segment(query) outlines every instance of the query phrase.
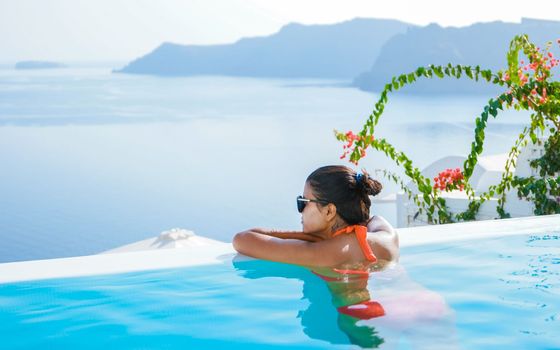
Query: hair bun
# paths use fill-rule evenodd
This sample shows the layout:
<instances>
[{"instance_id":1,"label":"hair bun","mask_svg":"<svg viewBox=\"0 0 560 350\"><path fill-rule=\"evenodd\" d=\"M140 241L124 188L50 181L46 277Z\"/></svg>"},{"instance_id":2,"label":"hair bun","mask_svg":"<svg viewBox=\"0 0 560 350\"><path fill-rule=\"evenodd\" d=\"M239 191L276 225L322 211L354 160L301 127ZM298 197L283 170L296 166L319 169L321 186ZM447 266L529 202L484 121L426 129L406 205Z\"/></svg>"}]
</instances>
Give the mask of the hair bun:
<instances>
[{"instance_id":1,"label":"hair bun","mask_svg":"<svg viewBox=\"0 0 560 350\"><path fill-rule=\"evenodd\" d=\"M367 195L375 196L381 192L382 188L382 184L378 181L370 177L368 173L364 170L361 170L363 174L359 174L356 178L356 182L357 188L367 193Z\"/></svg>"},{"instance_id":2,"label":"hair bun","mask_svg":"<svg viewBox=\"0 0 560 350\"><path fill-rule=\"evenodd\" d=\"M368 191L368 195L375 196L381 192L382 188L382 184L378 181L374 179L370 179L369 178L370 188Z\"/></svg>"}]
</instances>

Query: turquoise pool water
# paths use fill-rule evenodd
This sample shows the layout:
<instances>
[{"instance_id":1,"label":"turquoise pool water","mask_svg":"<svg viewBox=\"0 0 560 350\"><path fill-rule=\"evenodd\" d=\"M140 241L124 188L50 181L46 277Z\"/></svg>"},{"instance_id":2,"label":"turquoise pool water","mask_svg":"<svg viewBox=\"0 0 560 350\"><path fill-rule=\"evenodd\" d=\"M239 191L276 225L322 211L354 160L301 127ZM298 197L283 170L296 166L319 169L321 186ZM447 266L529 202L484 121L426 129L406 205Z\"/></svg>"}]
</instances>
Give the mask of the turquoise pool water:
<instances>
[{"instance_id":1,"label":"turquoise pool water","mask_svg":"<svg viewBox=\"0 0 560 350\"><path fill-rule=\"evenodd\" d=\"M560 309L560 232L543 235L511 236L481 241L403 248L401 262L396 267L372 274L363 286L335 282L329 284L303 267L260 261L230 260L226 263L208 266L99 276L0 284L0 335L3 349L78 349L226 349L322 348L343 349L378 348L425 349L551 349L560 347L558 336ZM337 312L341 298L372 299L384 307L384 314L364 321Z\"/></svg>"}]
</instances>

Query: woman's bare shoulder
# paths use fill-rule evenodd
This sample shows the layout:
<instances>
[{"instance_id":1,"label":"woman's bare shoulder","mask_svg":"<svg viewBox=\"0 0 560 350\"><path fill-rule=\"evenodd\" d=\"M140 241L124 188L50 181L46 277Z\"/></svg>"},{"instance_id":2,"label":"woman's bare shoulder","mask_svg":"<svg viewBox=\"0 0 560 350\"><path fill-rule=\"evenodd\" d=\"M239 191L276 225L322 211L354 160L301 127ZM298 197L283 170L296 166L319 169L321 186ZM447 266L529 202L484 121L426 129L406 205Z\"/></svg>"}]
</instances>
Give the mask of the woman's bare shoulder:
<instances>
[{"instance_id":1,"label":"woman's bare shoulder","mask_svg":"<svg viewBox=\"0 0 560 350\"><path fill-rule=\"evenodd\" d=\"M367 227L369 232L385 231L386 232L396 234L396 230L384 217L380 216L373 216L368 222Z\"/></svg>"},{"instance_id":2,"label":"woman's bare shoulder","mask_svg":"<svg viewBox=\"0 0 560 350\"><path fill-rule=\"evenodd\" d=\"M373 216L368 223L368 241L375 255L380 259L392 261L398 260L399 254L399 242L397 230L384 218L380 216Z\"/></svg>"}]
</instances>

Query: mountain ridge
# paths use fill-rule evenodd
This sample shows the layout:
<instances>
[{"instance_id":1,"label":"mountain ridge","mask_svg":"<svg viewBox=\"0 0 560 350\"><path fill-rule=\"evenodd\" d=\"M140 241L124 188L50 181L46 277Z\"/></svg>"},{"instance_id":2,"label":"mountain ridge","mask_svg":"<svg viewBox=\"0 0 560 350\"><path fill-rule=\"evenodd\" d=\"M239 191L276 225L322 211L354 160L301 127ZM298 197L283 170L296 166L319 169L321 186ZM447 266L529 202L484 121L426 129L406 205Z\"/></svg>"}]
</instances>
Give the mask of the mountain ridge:
<instances>
[{"instance_id":1,"label":"mountain ridge","mask_svg":"<svg viewBox=\"0 0 560 350\"><path fill-rule=\"evenodd\" d=\"M219 75L294 78L300 77L313 78L334 78L350 80L371 66L372 57L376 57L382 44L396 33L403 32L412 25L401 21L382 19L357 19L329 25L307 25L292 23L283 26L278 32L268 36L260 37L242 38L231 44L207 45L184 45L166 42L161 44L151 52L131 62L120 70L114 70L119 73L146 74L166 76Z\"/></svg>"},{"instance_id":2,"label":"mountain ridge","mask_svg":"<svg viewBox=\"0 0 560 350\"><path fill-rule=\"evenodd\" d=\"M554 40L560 37L560 21L523 18L520 23L497 21L481 22L461 27L444 27L434 23L421 26L390 19L355 18L341 23L308 25L297 23L288 23L277 32L268 36L242 38L233 43L213 45L187 45L165 42L149 53L132 61L122 68L113 72L120 73L173 76L217 75L274 78L318 78L347 80L355 87L365 91L380 91L393 76L409 72L420 66L431 64L453 64L476 65L495 70L506 67L506 51L510 41L516 34L527 33L534 42L542 44L547 40ZM498 90L495 86L461 79L460 81L448 79L441 81L435 78L430 80L419 80L412 86L403 88L404 93L485 93Z\"/></svg>"}]
</instances>

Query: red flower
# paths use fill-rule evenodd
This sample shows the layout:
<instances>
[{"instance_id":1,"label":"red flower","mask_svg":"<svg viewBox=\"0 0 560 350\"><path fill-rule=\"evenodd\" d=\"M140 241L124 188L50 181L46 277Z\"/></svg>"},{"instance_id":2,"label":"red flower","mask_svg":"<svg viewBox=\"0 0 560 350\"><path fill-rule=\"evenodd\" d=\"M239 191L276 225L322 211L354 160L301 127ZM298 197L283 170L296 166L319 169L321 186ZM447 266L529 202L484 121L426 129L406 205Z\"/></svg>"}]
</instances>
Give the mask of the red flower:
<instances>
[{"instance_id":1,"label":"red flower","mask_svg":"<svg viewBox=\"0 0 560 350\"><path fill-rule=\"evenodd\" d=\"M455 169L447 169L439 173L437 177L434 177L434 188L441 190L450 190L458 187L461 192L464 188L464 183L463 185L464 176L459 167Z\"/></svg>"},{"instance_id":2,"label":"red flower","mask_svg":"<svg viewBox=\"0 0 560 350\"><path fill-rule=\"evenodd\" d=\"M349 131L344 134L343 140L347 142L347 143L343 145L344 153L340 157L340 159L344 159L349 153L353 153L356 149L356 147L360 158L362 158L366 156L365 148L367 148L369 144L373 142L375 136L371 135L364 136L355 134L351 131ZM365 146L356 146L357 141L362 141ZM351 162L357 165L357 161L349 161Z\"/></svg>"}]
</instances>

